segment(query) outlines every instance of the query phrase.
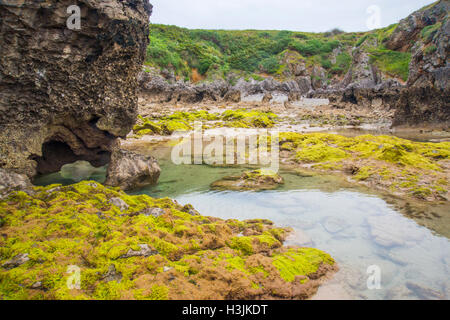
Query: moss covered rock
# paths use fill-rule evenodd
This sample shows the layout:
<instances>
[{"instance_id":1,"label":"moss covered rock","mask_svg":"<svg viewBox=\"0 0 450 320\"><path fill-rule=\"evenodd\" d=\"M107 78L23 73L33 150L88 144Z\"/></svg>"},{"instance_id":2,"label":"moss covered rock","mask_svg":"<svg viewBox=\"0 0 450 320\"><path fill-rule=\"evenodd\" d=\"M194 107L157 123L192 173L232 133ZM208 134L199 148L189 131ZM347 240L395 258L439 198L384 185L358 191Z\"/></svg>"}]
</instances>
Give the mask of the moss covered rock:
<instances>
[{"instance_id":1,"label":"moss covered rock","mask_svg":"<svg viewBox=\"0 0 450 320\"><path fill-rule=\"evenodd\" d=\"M154 199L145 195L130 196L116 188L105 187L95 182L82 182L71 186L55 185L35 188L36 193L32 196L20 191L12 193L0 203L1 234L0 243L0 299L210 299L307 298L316 291L323 276L337 269L333 260L328 254L316 249L296 248L286 248L281 245L289 230L274 227L270 221L264 220L239 221L235 220L224 220L199 215L191 206L182 206L169 199ZM67 283L74 283L80 285L69 288ZM74 277L79 270L79 284ZM119 200L127 206L118 206Z\"/></svg>"},{"instance_id":2,"label":"moss covered rock","mask_svg":"<svg viewBox=\"0 0 450 320\"><path fill-rule=\"evenodd\" d=\"M415 142L391 136L380 136L366 135L355 137L346 137L334 134L320 133L303 134L295 133L280 133L280 149L286 151L291 160L298 165L316 170L329 172L334 171L344 172L351 175L352 180L391 192L406 194L425 200L448 200L448 177L450 165L450 142L432 143Z\"/></svg>"},{"instance_id":3,"label":"moss covered rock","mask_svg":"<svg viewBox=\"0 0 450 320\"><path fill-rule=\"evenodd\" d=\"M188 112L177 111L167 116L163 116L152 119L139 116L138 124L134 126L133 131L137 139L146 135L170 135L176 131L189 131L194 129L194 121L202 121L204 129L221 127L244 128L272 128L279 117L275 114L270 112L264 112L252 110L238 109L240 110L227 110L221 114L215 113L210 113L205 110L200 110Z\"/></svg>"},{"instance_id":4,"label":"moss covered rock","mask_svg":"<svg viewBox=\"0 0 450 320\"><path fill-rule=\"evenodd\" d=\"M251 190L255 191L262 190L270 190L278 188L284 181L282 177L275 172L265 169L261 169L257 170L244 172L241 176L229 176L222 179L211 184L211 188L215 189L238 190Z\"/></svg>"}]
</instances>

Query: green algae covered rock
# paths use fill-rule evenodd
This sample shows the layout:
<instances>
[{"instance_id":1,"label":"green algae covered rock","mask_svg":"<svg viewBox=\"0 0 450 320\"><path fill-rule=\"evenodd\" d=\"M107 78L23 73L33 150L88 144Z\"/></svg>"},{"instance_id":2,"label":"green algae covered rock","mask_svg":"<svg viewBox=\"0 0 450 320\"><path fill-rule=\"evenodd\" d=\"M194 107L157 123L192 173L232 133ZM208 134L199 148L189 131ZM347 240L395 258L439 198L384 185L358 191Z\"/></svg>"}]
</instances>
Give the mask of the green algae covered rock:
<instances>
[{"instance_id":1,"label":"green algae covered rock","mask_svg":"<svg viewBox=\"0 0 450 320\"><path fill-rule=\"evenodd\" d=\"M138 123L134 126L133 131L136 138L140 138L146 135L160 135L165 136L170 135L177 131L182 132L193 130L195 121L200 121L205 123L204 128L226 127L235 128L269 128L273 127L279 117L271 112L264 112L252 110L238 109L240 110L227 110L221 114L215 113L210 113L205 110L200 110L189 112L185 112L177 111L170 115L152 119L138 116Z\"/></svg>"},{"instance_id":2,"label":"green algae covered rock","mask_svg":"<svg viewBox=\"0 0 450 320\"><path fill-rule=\"evenodd\" d=\"M335 262L328 254L316 249L283 247L283 242L289 230L274 227L272 222L265 220L236 221L202 216L189 205L182 206L169 199L154 199L145 195L130 196L116 188L105 187L95 182L82 182L71 186L55 185L35 188L35 192L32 196L20 191L12 193L0 202L0 218L2 222L0 244L0 299L211 299L306 298L314 294L325 275L336 270Z\"/></svg>"},{"instance_id":3,"label":"green algae covered rock","mask_svg":"<svg viewBox=\"0 0 450 320\"><path fill-rule=\"evenodd\" d=\"M211 184L211 189L228 190L238 190L236 191L245 190L259 191L262 190L272 190L277 188L284 183L283 178L275 172L270 170L264 169L257 170L244 172L241 176L229 176L222 179Z\"/></svg>"},{"instance_id":4,"label":"green algae covered rock","mask_svg":"<svg viewBox=\"0 0 450 320\"><path fill-rule=\"evenodd\" d=\"M352 180L386 191L430 201L447 201L449 195L448 186L448 180L450 164L450 142L432 143L416 142L391 136L383 136L365 135L354 137L347 137L335 134L321 133L314 133L304 134L287 132L280 134L280 149L287 152L289 157L294 164L315 170L332 172L339 171L350 174Z\"/></svg>"}]
</instances>

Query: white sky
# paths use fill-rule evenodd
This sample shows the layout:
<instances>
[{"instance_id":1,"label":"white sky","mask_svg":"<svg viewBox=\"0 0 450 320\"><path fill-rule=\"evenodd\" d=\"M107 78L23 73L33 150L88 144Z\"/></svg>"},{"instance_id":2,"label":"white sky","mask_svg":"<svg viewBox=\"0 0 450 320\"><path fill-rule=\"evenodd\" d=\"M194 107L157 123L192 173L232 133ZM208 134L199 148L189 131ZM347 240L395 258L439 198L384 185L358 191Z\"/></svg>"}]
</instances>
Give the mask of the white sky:
<instances>
[{"instance_id":1,"label":"white sky","mask_svg":"<svg viewBox=\"0 0 450 320\"><path fill-rule=\"evenodd\" d=\"M151 22L156 23L175 25L188 28L219 29L241 29L284 30L314 32L324 32L336 27L348 31L368 31L367 20L374 15L366 12L368 8L376 4L380 9L380 27L384 27L397 22L414 11L434 2L433 0L188 0L149 0L154 6ZM371 19L372 25L375 20Z\"/></svg>"}]
</instances>

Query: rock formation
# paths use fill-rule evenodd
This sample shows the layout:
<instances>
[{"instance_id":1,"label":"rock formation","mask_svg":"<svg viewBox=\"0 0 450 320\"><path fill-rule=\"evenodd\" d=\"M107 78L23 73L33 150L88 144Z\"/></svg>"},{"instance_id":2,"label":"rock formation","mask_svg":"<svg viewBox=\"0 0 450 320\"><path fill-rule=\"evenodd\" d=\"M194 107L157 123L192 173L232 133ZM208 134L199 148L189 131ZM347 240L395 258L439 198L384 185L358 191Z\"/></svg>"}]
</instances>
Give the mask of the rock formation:
<instances>
[{"instance_id":1,"label":"rock formation","mask_svg":"<svg viewBox=\"0 0 450 320\"><path fill-rule=\"evenodd\" d=\"M38 173L48 173L57 171L65 164L84 159L97 167L109 163L112 146L117 137L125 137L135 122L137 110L136 77L144 60L148 39L148 25L152 7L147 1L128 0L118 1L81 0L76 2L80 9L80 29L68 29L67 20L75 12L67 9L74 3L68 0L58 1L53 0L39 1L28 0L20 1L7 0L0 3L0 90L2 94L0 98L0 166L32 177Z\"/></svg>"},{"instance_id":2,"label":"rock formation","mask_svg":"<svg viewBox=\"0 0 450 320\"><path fill-rule=\"evenodd\" d=\"M23 191L31 192L32 187L31 183L28 178L24 175L19 174L12 172L10 172L4 169L0 168L0 199L10 193L10 192L22 190Z\"/></svg>"},{"instance_id":3,"label":"rock formation","mask_svg":"<svg viewBox=\"0 0 450 320\"><path fill-rule=\"evenodd\" d=\"M149 185L152 185L156 183L159 177L161 170L157 162L153 157L137 154L130 151L115 149L112 154L111 161L108 168L107 177L105 184L112 186L117 186L125 190L130 190L135 189Z\"/></svg>"},{"instance_id":4,"label":"rock formation","mask_svg":"<svg viewBox=\"0 0 450 320\"><path fill-rule=\"evenodd\" d=\"M279 64L279 69L272 73L273 79L261 66L256 76L232 71L224 76L227 81L207 76L208 80L213 82L199 84L176 80L174 71L164 70L147 70L140 78L141 92L148 102L163 103L238 102L242 99L246 101L255 101L263 97L284 95L290 102L298 100L303 96L329 98L337 105L348 104L367 107L380 106L388 110L395 110L393 125L440 124L444 126L450 122L449 102L449 68L448 63L450 24L448 20L450 1L441 0L415 12L395 25L366 33L350 45L338 41L332 52L320 58L308 48L301 47L308 43L303 35L297 35L300 40L293 39L293 44L275 57ZM262 103L278 103L281 99L273 99L269 102L263 99ZM331 37L329 42L321 39L322 44L334 42ZM296 50L294 44L302 45ZM245 98L254 95L259 97ZM304 56L298 52L305 52Z\"/></svg>"},{"instance_id":5,"label":"rock formation","mask_svg":"<svg viewBox=\"0 0 450 320\"><path fill-rule=\"evenodd\" d=\"M156 103L174 103L178 102L185 103L216 102L240 102L242 97L259 94L268 96L274 93L278 93L288 95L294 91L300 96L309 92L312 88L310 77L300 77L296 80L289 80L282 82L269 78L259 81L252 79L239 79L234 86L223 80L218 80L208 83L197 84L186 82L182 80L178 81L167 79L161 75L154 72L143 72L139 74L138 79L141 95L148 101Z\"/></svg>"}]
</instances>

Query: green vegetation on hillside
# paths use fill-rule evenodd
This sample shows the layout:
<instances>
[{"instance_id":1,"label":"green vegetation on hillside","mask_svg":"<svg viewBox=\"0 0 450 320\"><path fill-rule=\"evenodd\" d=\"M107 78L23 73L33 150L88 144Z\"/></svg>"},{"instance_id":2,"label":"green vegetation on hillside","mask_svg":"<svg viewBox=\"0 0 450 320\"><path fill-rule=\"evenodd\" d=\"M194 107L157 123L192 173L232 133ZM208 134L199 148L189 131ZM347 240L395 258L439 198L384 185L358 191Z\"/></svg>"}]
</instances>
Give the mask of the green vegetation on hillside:
<instances>
[{"instance_id":1,"label":"green vegetation on hillside","mask_svg":"<svg viewBox=\"0 0 450 320\"><path fill-rule=\"evenodd\" d=\"M321 66L326 70L328 78L344 75L350 68L352 61L351 51L355 48L365 47L370 53L372 60L382 71L392 76L406 80L409 73L410 54L401 52L387 50L383 45L388 39L397 26L396 24L380 29L364 33L345 33L337 29L326 33L313 33L282 31L268 31L246 30L241 31L213 30L192 30L173 26L155 24L150 27L150 44L147 50L147 56L146 65L162 69L172 70L178 78L196 81L206 79L224 78L231 72L238 74L249 80L253 79L262 80L267 74L278 78L285 78L288 69L287 63L297 63L291 59L293 55L297 55L295 59L306 63L307 67ZM435 25L423 31L423 37L429 37L433 35ZM339 47L338 53L332 52Z\"/></svg>"},{"instance_id":2,"label":"green vegetation on hillside","mask_svg":"<svg viewBox=\"0 0 450 320\"><path fill-rule=\"evenodd\" d=\"M167 68L173 70L176 75L183 78L192 78L193 70L205 77L223 77L231 71L255 76L254 74L265 74L276 75L283 67L281 59L286 50L295 51L313 64L317 62L322 64L327 69L333 69L334 73L344 72L351 59L348 54L344 57L344 61L333 66L330 61L330 56L334 49L340 47L352 48L362 33L344 33L336 31L325 33L311 33L284 31L258 31L254 30L236 31L214 30L191 30L174 26L158 25L152 25L150 29L150 36L151 42L147 51L147 65L157 67L162 69Z\"/></svg>"},{"instance_id":3,"label":"green vegetation on hillside","mask_svg":"<svg viewBox=\"0 0 450 320\"><path fill-rule=\"evenodd\" d=\"M379 48L374 48L369 51L371 55L371 62L377 65L383 72L393 76L399 76L402 80L407 81L409 74L409 66L411 59L411 52L402 52L389 50L383 47Z\"/></svg>"},{"instance_id":4,"label":"green vegetation on hillside","mask_svg":"<svg viewBox=\"0 0 450 320\"><path fill-rule=\"evenodd\" d=\"M370 54L370 62L375 65L385 74L406 81L409 75L409 66L412 54L404 48L397 51L389 50L387 45L398 24L366 32L357 32L347 33L337 29L322 33L314 33L272 30L192 30L175 26L152 24L150 30L150 44L147 50L146 66L173 71L177 78L195 81L224 79L233 72L234 77L227 77L232 84L238 77L242 77L248 81L252 79L261 80L268 76L272 76L280 80L285 80L294 76L297 64L306 64L307 74L312 74L313 67L319 66L325 69L328 82L342 79L352 65L352 54L357 50L362 50ZM445 17L443 21L434 21L432 25L425 26L418 34L417 40L429 44L445 23ZM425 48L425 54L430 54L437 50L436 45L432 44ZM427 10L441 2L436 2L421 9ZM446 16L443 11L440 16Z\"/></svg>"}]
</instances>

